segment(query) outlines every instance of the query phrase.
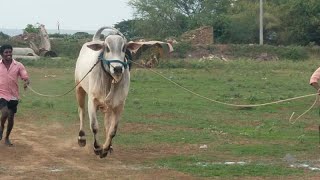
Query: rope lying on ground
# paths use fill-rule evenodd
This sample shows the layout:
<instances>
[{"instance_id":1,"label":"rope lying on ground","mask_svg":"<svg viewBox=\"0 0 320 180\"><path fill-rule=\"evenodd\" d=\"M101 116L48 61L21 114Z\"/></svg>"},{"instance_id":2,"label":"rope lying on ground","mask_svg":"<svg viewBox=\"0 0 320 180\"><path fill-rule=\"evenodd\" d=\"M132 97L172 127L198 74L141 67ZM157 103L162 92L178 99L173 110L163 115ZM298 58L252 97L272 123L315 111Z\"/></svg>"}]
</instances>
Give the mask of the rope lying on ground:
<instances>
[{"instance_id":1,"label":"rope lying on ground","mask_svg":"<svg viewBox=\"0 0 320 180\"><path fill-rule=\"evenodd\" d=\"M292 125L293 124L304 115L308 112L316 105L319 100L319 97L317 92L316 96L317 95L315 100L313 104L304 112L300 115L293 121L292 122L293 115L294 117L295 112L293 112L289 119L289 121Z\"/></svg>"},{"instance_id":2,"label":"rope lying on ground","mask_svg":"<svg viewBox=\"0 0 320 180\"><path fill-rule=\"evenodd\" d=\"M291 101L308 97L315 96L316 96L316 98L314 102L305 112L300 115L293 121L292 120L293 117L295 113L293 112L290 118L289 117L289 122L293 124L300 118L312 109L316 104L319 100L319 94L317 93L304 95L277 101L269 102L270 103L254 104L245 104L247 105L241 104L235 104L227 103L215 100L199 94L180 85L174 81L155 71L149 68L146 68L150 71L158 75L177 86L186 91L194 95L212 102L229 106L238 107L257 107L275 104ZM142 67L144 67L144 66L138 63L131 61L134 63Z\"/></svg>"},{"instance_id":3,"label":"rope lying on ground","mask_svg":"<svg viewBox=\"0 0 320 180\"><path fill-rule=\"evenodd\" d=\"M263 106L280 103L294 100L303 98L317 95L319 93L305 95L301 96L299 96L282 100L267 103L257 104L251 104L247 105L235 104L227 103L215 100L199 94L192 91L182 86L168 78L159 73L155 71L150 69L153 72L164 78L172 83L188 92L204 99L217 103L230 106L237 107L256 107Z\"/></svg>"},{"instance_id":4,"label":"rope lying on ground","mask_svg":"<svg viewBox=\"0 0 320 180\"><path fill-rule=\"evenodd\" d=\"M199 94L180 85L174 81L155 71L149 68L148 69L148 70L158 75L167 80L175 85L188 92L199 97L207 100L210 101L221 104L236 107L256 107L263 106L280 103L294 100L308 97L318 95L318 93L311 94L300 96L295 97L282 100L267 103L257 104L251 104L247 105L235 104L227 103L215 100ZM139 64L134 62L134 63L139 65L141 66L143 66Z\"/></svg>"}]
</instances>

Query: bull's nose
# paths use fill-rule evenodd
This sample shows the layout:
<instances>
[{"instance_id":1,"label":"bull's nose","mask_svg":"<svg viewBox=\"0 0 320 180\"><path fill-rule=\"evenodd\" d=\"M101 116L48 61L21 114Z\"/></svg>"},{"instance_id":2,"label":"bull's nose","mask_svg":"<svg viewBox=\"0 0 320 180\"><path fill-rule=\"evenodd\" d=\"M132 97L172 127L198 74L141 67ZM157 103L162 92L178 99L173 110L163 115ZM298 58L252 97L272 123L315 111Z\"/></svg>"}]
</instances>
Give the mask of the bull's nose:
<instances>
[{"instance_id":1,"label":"bull's nose","mask_svg":"<svg viewBox=\"0 0 320 180\"><path fill-rule=\"evenodd\" d=\"M116 66L118 67L114 67L114 71L117 75L118 74L122 73L122 67L120 66Z\"/></svg>"}]
</instances>

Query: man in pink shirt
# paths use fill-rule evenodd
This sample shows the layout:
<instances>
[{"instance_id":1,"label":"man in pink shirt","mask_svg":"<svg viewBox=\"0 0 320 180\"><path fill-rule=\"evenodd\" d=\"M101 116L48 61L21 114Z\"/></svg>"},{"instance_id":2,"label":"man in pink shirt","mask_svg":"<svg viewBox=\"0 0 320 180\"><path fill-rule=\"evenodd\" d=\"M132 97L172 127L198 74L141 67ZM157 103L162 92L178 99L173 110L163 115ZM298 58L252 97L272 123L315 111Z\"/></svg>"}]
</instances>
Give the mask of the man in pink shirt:
<instances>
[{"instance_id":1,"label":"man in pink shirt","mask_svg":"<svg viewBox=\"0 0 320 180\"><path fill-rule=\"evenodd\" d=\"M7 129L5 139L5 144L9 146L13 145L10 140L9 137L14 124L14 117L17 110L17 106L19 101L19 95L18 78L20 77L24 82L24 88L26 89L29 82L29 78L26 70L22 63L18 62L12 58L12 51L13 49L11 45L2 45L0 48L0 55L3 57L0 61L0 108L1 114L0 137L0 141L2 138L5 124L8 119Z\"/></svg>"},{"instance_id":2,"label":"man in pink shirt","mask_svg":"<svg viewBox=\"0 0 320 180\"><path fill-rule=\"evenodd\" d=\"M319 83L320 75L320 66L318 69L314 71L314 72L310 78L310 82L309 82L311 86L313 86L318 92L319 94L320 92L320 87L318 81Z\"/></svg>"}]
</instances>

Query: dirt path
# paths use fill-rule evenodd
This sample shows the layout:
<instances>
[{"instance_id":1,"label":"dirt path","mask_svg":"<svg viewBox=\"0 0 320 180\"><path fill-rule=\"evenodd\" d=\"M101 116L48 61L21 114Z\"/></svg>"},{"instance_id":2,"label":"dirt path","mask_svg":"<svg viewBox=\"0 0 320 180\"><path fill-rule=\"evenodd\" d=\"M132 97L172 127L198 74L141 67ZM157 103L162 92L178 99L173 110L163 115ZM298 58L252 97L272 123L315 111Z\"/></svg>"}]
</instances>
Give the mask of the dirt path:
<instances>
[{"instance_id":1,"label":"dirt path","mask_svg":"<svg viewBox=\"0 0 320 180\"><path fill-rule=\"evenodd\" d=\"M67 130L60 124L49 124L44 128L40 129L30 121L17 118L15 126L13 130L11 139L14 144L14 147L8 147L3 144L3 139L0 143L0 179L67 179L127 179L199 179L189 175L170 170L152 167L148 167L143 165L142 161L135 163L135 157L130 155L137 152L125 152L116 149L111 155L104 159L100 159L99 157L94 155L90 144L83 148L80 148L77 143L76 130ZM65 138L61 138L61 133L66 133L62 136Z\"/></svg>"}]
</instances>

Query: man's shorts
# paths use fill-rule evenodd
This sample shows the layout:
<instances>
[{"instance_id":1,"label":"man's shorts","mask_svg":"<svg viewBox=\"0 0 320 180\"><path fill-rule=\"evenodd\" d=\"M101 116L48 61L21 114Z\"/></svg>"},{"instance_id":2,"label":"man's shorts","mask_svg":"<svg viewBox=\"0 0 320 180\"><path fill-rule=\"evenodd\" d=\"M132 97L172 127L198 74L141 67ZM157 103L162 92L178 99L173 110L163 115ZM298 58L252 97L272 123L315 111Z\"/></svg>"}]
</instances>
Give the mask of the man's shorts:
<instances>
[{"instance_id":1,"label":"man's shorts","mask_svg":"<svg viewBox=\"0 0 320 180\"><path fill-rule=\"evenodd\" d=\"M13 113L16 113L17 111L18 100L12 100L8 101L3 98L0 98L0 109L1 109L6 106L7 106L8 109L13 111Z\"/></svg>"}]
</instances>

